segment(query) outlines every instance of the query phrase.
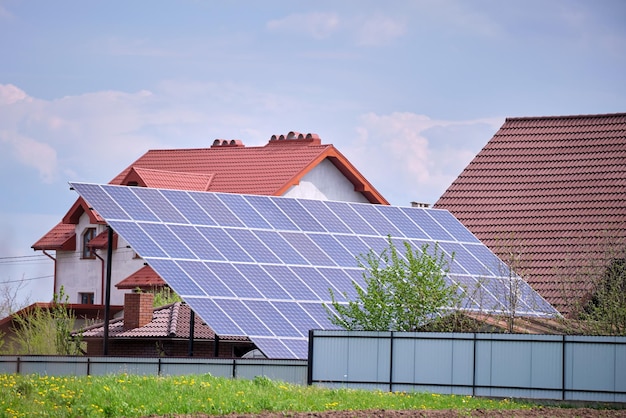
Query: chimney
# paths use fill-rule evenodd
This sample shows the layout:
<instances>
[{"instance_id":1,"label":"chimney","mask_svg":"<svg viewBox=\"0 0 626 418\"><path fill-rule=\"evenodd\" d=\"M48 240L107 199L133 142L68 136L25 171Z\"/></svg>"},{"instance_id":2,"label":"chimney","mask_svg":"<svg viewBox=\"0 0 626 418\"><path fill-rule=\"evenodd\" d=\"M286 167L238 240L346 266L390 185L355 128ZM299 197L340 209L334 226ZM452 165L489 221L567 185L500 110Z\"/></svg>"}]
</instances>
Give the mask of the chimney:
<instances>
[{"instance_id":1,"label":"chimney","mask_svg":"<svg viewBox=\"0 0 626 418\"><path fill-rule=\"evenodd\" d=\"M430 206L428 203L412 201L411 203L411 207L420 208L429 208Z\"/></svg>"},{"instance_id":2,"label":"chimney","mask_svg":"<svg viewBox=\"0 0 626 418\"><path fill-rule=\"evenodd\" d=\"M303 144L306 145L321 145L321 140L318 134L312 133L303 134L295 131L291 131L286 135L283 134L279 135L272 135L267 145L283 145L281 144L292 145L296 144L299 145Z\"/></svg>"},{"instance_id":3,"label":"chimney","mask_svg":"<svg viewBox=\"0 0 626 418\"><path fill-rule=\"evenodd\" d=\"M229 148L233 147L237 148L241 148L245 147L245 146L241 140L237 139L230 139L232 140L224 139L215 139L211 147L212 148Z\"/></svg>"},{"instance_id":4,"label":"chimney","mask_svg":"<svg viewBox=\"0 0 626 418\"><path fill-rule=\"evenodd\" d=\"M154 295L150 293L126 293L124 299L124 330L128 330L144 326L145 325L152 321L153 315L153 305Z\"/></svg>"}]
</instances>

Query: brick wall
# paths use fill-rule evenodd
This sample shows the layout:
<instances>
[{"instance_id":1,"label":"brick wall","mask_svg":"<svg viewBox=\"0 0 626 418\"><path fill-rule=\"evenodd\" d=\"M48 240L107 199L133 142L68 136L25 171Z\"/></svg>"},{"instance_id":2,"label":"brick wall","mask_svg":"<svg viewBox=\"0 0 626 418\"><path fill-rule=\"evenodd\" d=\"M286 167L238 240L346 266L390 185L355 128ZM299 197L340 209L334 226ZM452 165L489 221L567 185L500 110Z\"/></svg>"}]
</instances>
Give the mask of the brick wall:
<instances>
[{"instance_id":1,"label":"brick wall","mask_svg":"<svg viewBox=\"0 0 626 418\"><path fill-rule=\"evenodd\" d=\"M188 341L184 340L121 340L109 339L108 354L112 356L153 357L184 357L188 356ZM220 341L219 346L219 358L231 358L242 354L254 348L253 344L247 343L239 343ZM214 358L214 345L213 341L194 341L194 345L193 356L203 358ZM102 355L103 349L103 344L102 340L93 340L87 342L87 356L93 356Z\"/></svg>"},{"instance_id":2,"label":"brick wall","mask_svg":"<svg viewBox=\"0 0 626 418\"><path fill-rule=\"evenodd\" d=\"M145 325L152 321L153 315L153 303L154 297L152 293L126 293L124 299L124 329L128 330L144 326Z\"/></svg>"}]
</instances>

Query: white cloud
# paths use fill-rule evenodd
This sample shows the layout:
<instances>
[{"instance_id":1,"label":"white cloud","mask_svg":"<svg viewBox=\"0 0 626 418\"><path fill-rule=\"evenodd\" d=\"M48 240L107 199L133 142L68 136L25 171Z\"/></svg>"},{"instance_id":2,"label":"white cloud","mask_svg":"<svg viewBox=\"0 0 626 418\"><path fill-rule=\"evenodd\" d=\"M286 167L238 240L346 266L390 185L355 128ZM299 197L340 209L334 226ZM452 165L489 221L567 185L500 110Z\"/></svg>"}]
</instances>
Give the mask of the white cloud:
<instances>
[{"instance_id":1,"label":"white cloud","mask_svg":"<svg viewBox=\"0 0 626 418\"><path fill-rule=\"evenodd\" d=\"M423 201L432 204L491 137L503 122L501 118L460 121L434 120L427 116L406 112L401 112L384 115L369 113L361 116L361 125L357 129L358 137L345 152L356 166L392 204L407 205L410 200Z\"/></svg>"},{"instance_id":2,"label":"white cloud","mask_svg":"<svg viewBox=\"0 0 626 418\"><path fill-rule=\"evenodd\" d=\"M391 41L406 34L407 30L405 20L396 19L386 16L379 15L355 20L354 27L357 38L357 44L364 46L379 46L387 44Z\"/></svg>"},{"instance_id":3,"label":"white cloud","mask_svg":"<svg viewBox=\"0 0 626 418\"><path fill-rule=\"evenodd\" d=\"M305 14L293 14L283 18L269 21L266 26L269 30L292 33L305 33L315 39L325 39L338 29L340 21L338 15L334 13L313 12Z\"/></svg>"},{"instance_id":4,"label":"white cloud","mask_svg":"<svg viewBox=\"0 0 626 418\"><path fill-rule=\"evenodd\" d=\"M29 99L26 93L22 90L15 86L11 84L4 85L0 84L0 105L8 105L16 103L16 102Z\"/></svg>"},{"instance_id":5,"label":"white cloud","mask_svg":"<svg viewBox=\"0 0 626 418\"><path fill-rule=\"evenodd\" d=\"M26 166L36 169L39 173L40 177L44 183L51 183L56 179L57 171L57 157L56 152L50 145L19 134L14 132L0 131L0 143L8 144L14 157L20 162Z\"/></svg>"}]
</instances>

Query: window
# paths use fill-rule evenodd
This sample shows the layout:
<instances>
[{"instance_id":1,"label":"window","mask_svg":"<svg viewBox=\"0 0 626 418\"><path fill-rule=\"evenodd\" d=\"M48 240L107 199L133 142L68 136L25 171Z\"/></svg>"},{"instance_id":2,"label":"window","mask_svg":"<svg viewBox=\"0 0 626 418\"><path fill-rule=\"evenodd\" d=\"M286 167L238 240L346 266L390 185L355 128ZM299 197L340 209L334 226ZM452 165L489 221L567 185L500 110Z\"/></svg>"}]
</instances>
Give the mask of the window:
<instances>
[{"instance_id":1,"label":"window","mask_svg":"<svg viewBox=\"0 0 626 418\"><path fill-rule=\"evenodd\" d=\"M79 293L79 297L81 305L82 304L94 304L94 293Z\"/></svg>"},{"instance_id":2,"label":"window","mask_svg":"<svg viewBox=\"0 0 626 418\"><path fill-rule=\"evenodd\" d=\"M95 258L95 250L94 250L88 246L89 242L95 237L96 233L96 228L87 228L84 232L82 236L82 252L81 257L86 259Z\"/></svg>"}]
</instances>

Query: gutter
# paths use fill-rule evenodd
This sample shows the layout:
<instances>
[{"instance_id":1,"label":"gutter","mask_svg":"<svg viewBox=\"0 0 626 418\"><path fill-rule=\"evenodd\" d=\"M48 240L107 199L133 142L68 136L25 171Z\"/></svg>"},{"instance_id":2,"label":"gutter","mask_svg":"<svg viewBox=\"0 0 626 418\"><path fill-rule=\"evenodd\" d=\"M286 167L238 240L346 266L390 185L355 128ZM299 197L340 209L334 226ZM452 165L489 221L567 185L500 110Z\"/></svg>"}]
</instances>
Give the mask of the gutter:
<instances>
[{"instance_id":1,"label":"gutter","mask_svg":"<svg viewBox=\"0 0 626 418\"><path fill-rule=\"evenodd\" d=\"M101 262L101 282L100 301L100 305L104 305L104 295L105 275L105 260L97 253L96 249L94 249L93 253ZM56 279L56 274L55 277Z\"/></svg>"},{"instance_id":2,"label":"gutter","mask_svg":"<svg viewBox=\"0 0 626 418\"><path fill-rule=\"evenodd\" d=\"M52 260L53 260L54 264L54 268L53 293L54 295L56 293L57 285L57 259L48 253L47 253L45 249L43 249L42 252L45 255Z\"/></svg>"}]
</instances>

